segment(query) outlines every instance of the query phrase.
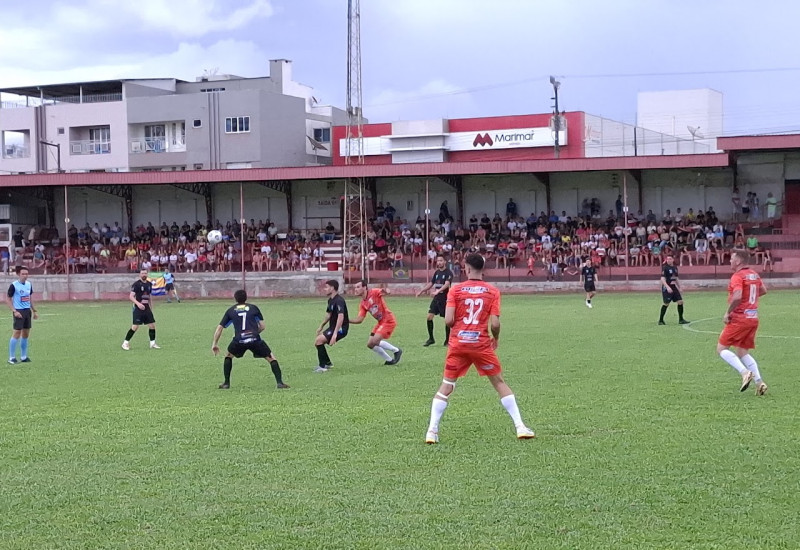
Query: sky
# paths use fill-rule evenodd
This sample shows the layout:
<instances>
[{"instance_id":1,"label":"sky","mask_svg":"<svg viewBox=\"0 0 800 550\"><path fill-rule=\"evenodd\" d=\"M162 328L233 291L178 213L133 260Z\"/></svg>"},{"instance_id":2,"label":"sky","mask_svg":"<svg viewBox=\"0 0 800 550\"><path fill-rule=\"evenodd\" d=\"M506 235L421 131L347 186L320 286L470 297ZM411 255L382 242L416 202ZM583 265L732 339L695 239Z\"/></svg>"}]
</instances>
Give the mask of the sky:
<instances>
[{"instance_id":1,"label":"sky","mask_svg":"<svg viewBox=\"0 0 800 550\"><path fill-rule=\"evenodd\" d=\"M796 0L496 0L361 0L361 42L364 115L372 122L544 113L552 111L551 74L560 81L559 108L568 111L581 111L629 123L636 123L637 92L709 88L724 93L724 135L800 132L800 33L797 29L800 5ZM27 0L23 2L0 1L0 87L128 78L174 77L191 81L206 72L253 77L269 75L269 59L292 59L294 80L313 87L321 103L344 107L347 84L347 0L68 0Z\"/></svg>"}]
</instances>

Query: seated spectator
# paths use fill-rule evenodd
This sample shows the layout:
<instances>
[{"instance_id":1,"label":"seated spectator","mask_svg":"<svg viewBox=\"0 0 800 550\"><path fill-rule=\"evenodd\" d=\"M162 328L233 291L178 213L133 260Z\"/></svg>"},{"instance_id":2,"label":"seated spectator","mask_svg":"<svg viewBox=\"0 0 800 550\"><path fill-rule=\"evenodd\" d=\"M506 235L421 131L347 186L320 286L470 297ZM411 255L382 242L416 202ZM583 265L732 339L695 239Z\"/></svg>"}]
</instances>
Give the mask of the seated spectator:
<instances>
[{"instance_id":1,"label":"seated spectator","mask_svg":"<svg viewBox=\"0 0 800 550\"><path fill-rule=\"evenodd\" d=\"M323 237L325 243L333 242L335 238L335 228L330 220L326 225Z\"/></svg>"}]
</instances>

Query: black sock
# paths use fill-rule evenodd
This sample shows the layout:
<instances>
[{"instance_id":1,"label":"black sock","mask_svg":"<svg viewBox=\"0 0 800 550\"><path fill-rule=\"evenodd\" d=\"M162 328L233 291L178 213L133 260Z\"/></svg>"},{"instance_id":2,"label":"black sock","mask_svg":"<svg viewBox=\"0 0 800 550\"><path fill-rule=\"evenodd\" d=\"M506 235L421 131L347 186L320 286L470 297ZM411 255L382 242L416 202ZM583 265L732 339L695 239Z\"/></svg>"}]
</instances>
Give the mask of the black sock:
<instances>
[{"instance_id":1,"label":"black sock","mask_svg":"<svg viewBox=\"0 0 800 550\"><path fill-rule=\"evenodd\" d=\"M433 320L427 320L427 329L429 337L429 341L434 339L433 334L434 325Z\"/></svg>"},{"instance_id":2,"label":"black sock","mask_svg":"<svg viewBox=\"0 0 800 550\"><path fill-rule=\"evenodd\" d=\"M126 341L130 341L131 340L135 333L135 331L131 329L129 329L125 338Z\"/></svg>"},{"instance_id":3,"label":"black sock","mask_svg":"<svg viewBox=\"0 0 800 550\"><path fill-rule=\"evenodd\" d=\"M450 327L446 325L445 328L445 343L449 343L449 341L451 329Z\"/></svg>"},{"instance_id":4,"label":"black sock","mask_svg":"<svg viewBox=\"0 0 800 550\"><path fill-rule=\"evenodd\" d=\"M223 367L224 379L224 383L228 385L230 384L230 379L232 368L232 358L226 357L224 360Z\"/></svg>"},{"instance_id":5,"label":"black sock","mask_svg":"<svg viewBox=\"0 0 800 550\"><path fill-rule=\"evenodd\" d=\"M683 320L684 307L683 304L678 304L677 307L678 314L679 316L679 320Z\"/></svg>"},{"instance_id":6,"label":"black sock","mask_svg":"<svg viewBox=\"0 0 800 550\"><path fill-rule=\"evenodd\" d=\"M155 341L156 337L156 330L154 329L149 329L149 335L150 341Z\"/></svg>"},{"instance_id":7,"label":"black sock","mask_svg":"<svg viewBox=\"0 0 800 550\"><path fill-rule=\"evenodd\" d=\"M590 304L591 302L591 298L590 298L585 301Z\"/></svg>"},{"instance_id":8,"label":"black sock","mask_svg":"<svg viewBox=\"0 0 800 550\"><path fill-rule=\"evenodd\" d=\"M270 365L277 384L281 385L283 384L282 377L282 373L277 360L272 360L274 361L270 361Z\"/></svg>"},{"instance_id":9,"label":"black sock","mask_svg":"<svg viewBox=\"0 0 800 550\"><path fill-rule=\"evenodd\" d=\"M668 308L668 306L664 305L662 305L661 310L659 321L659 322L663 322L664 320L664 316Z\"/></svg>"},{"instance_id":10,"label":"black sock","mask_svg":"<svg viewBox=\"0 0 800 550\"><path fill-rule=\"evenodd\" d=\"M325 367L327 365L332 364L326 350L325 344L321 344L316 346L318 354L319 366Z\"/></svg>"}]
</instances>

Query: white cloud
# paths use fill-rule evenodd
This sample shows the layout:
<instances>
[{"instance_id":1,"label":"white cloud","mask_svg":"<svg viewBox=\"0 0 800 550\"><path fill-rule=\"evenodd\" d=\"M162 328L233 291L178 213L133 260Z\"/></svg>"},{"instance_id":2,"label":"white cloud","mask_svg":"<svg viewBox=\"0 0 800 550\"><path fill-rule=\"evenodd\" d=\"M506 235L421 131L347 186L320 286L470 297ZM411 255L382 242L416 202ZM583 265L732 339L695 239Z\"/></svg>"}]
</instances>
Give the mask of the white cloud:
<instances>
[{"instance_id":1,"label":"white cloud","mask_svg":"<svg viewBox=\"0 0 800 550\"><path fill-rule=\"evenodd\" d=\"M380 122L400 120L451 117L463 116L474 108L474 103L469 93L465 93L455 85L440 79L435 79L424 84L419 88L407 90L383 89L373 96L365 98L364 113L371 122Z\"/></svg>"}]
</instances>

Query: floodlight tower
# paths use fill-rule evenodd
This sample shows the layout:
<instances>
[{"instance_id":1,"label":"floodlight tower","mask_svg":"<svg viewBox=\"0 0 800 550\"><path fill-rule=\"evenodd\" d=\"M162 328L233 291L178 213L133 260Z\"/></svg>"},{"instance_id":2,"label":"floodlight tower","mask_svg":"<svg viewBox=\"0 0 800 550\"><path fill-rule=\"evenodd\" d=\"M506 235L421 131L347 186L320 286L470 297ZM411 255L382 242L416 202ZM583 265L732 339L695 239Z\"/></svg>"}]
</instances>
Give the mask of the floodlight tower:
<instances>
[{"instance_id":1,"label":"floodlight tower","mask_svg":"<svg viewBox=\"0 0 800 550\"><path fill-rule=\"evenodd\" d=\"M345 163L349 165L364 165L362 102L362 85L360 27L360 0L348 0L347 94L346 99L347 121L344 146ZM349 247L348 243L351 237L358 237L361 261L359 267L363 278L368 279L365 244L367 223L367 210L365 206L366 195L363 177L346 178L344 201L343 240L343 258Z\"/></svg>"}]
</instances>

